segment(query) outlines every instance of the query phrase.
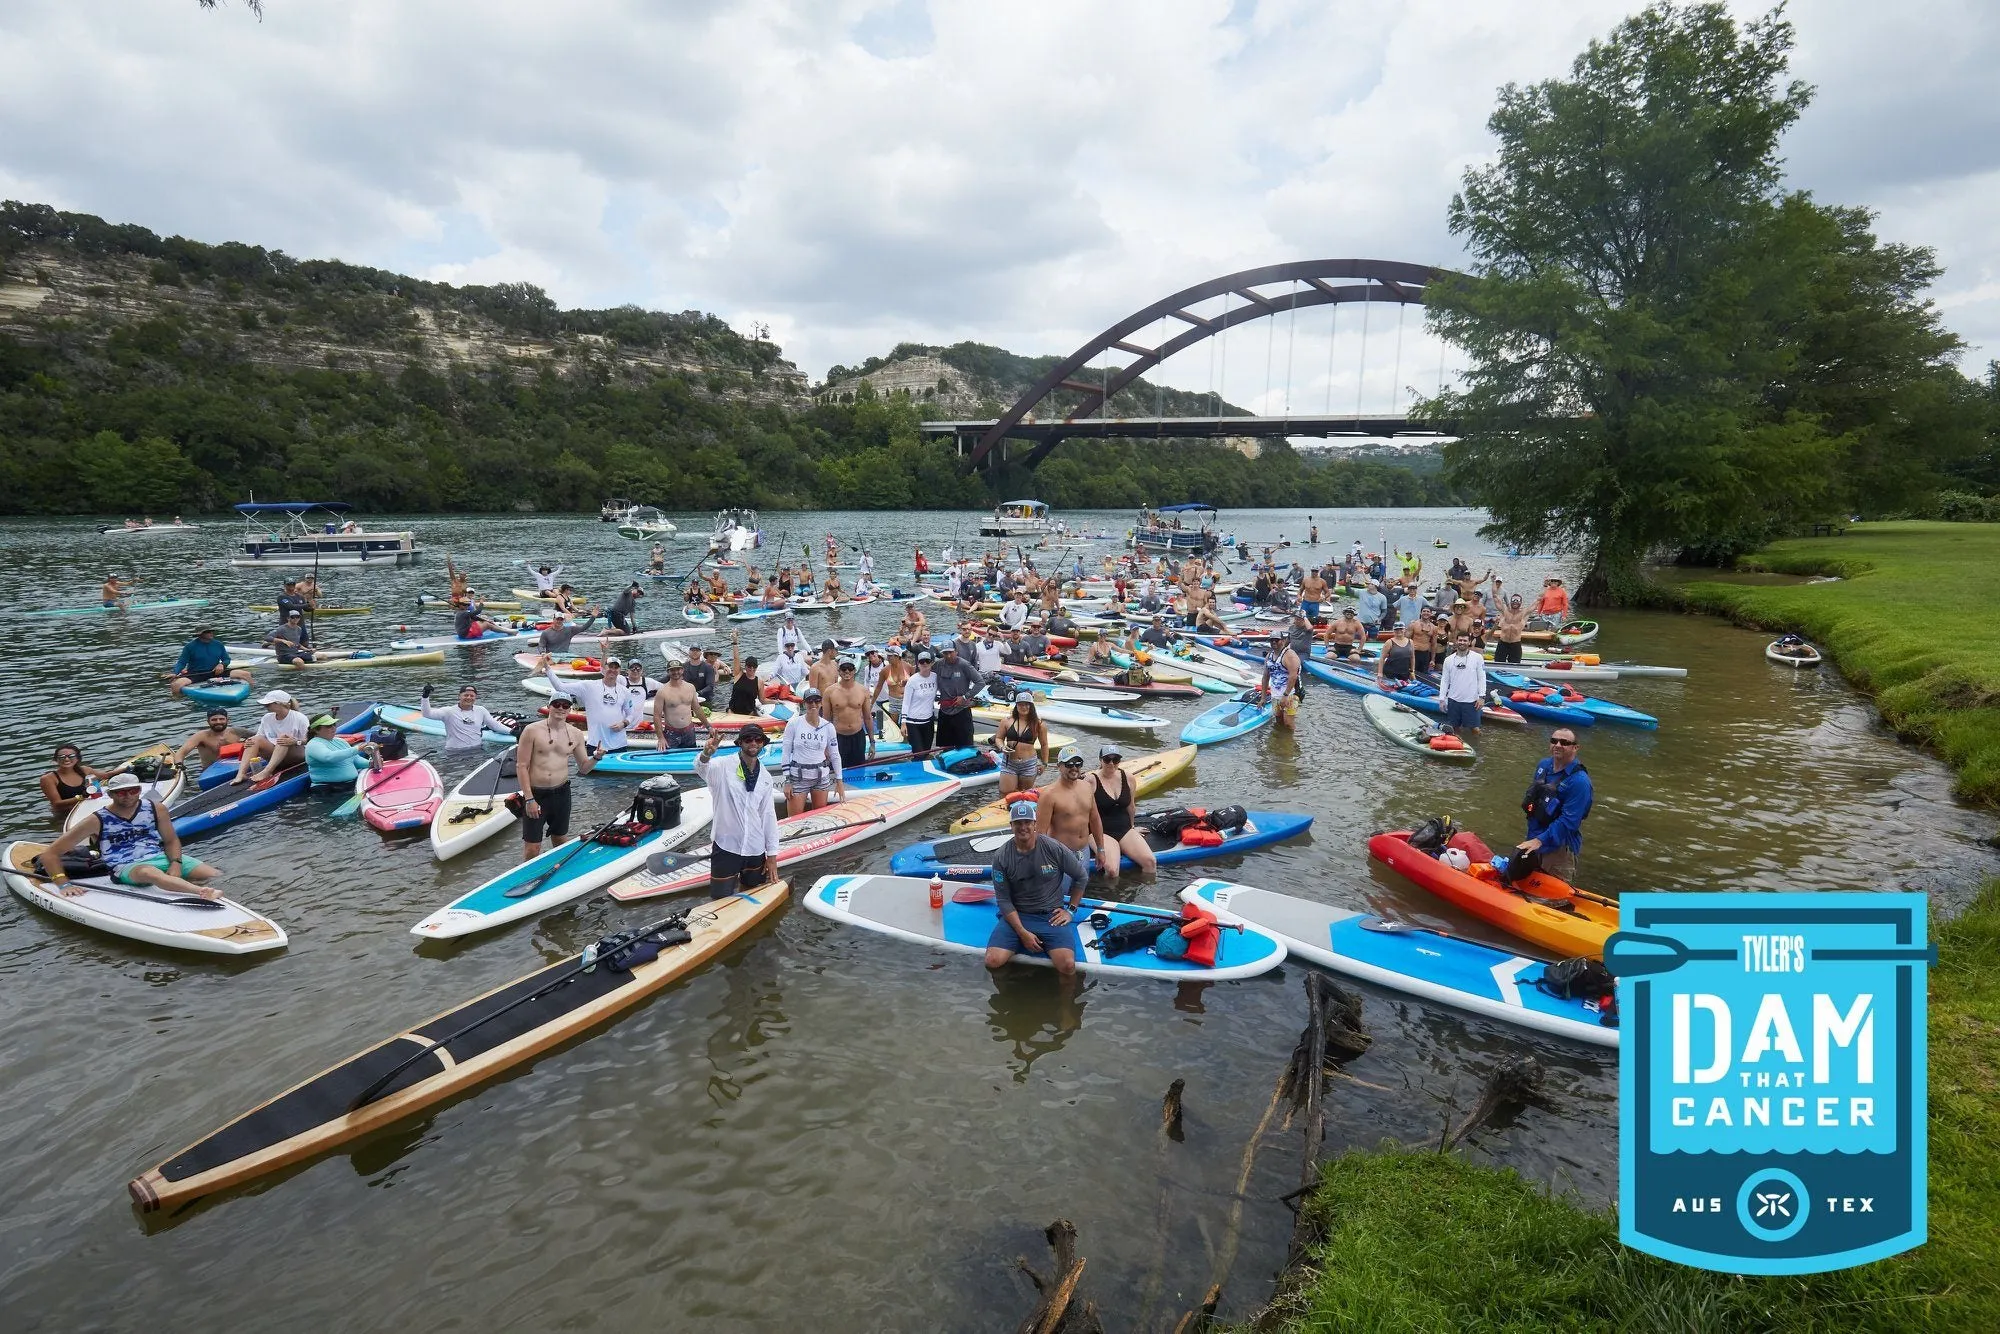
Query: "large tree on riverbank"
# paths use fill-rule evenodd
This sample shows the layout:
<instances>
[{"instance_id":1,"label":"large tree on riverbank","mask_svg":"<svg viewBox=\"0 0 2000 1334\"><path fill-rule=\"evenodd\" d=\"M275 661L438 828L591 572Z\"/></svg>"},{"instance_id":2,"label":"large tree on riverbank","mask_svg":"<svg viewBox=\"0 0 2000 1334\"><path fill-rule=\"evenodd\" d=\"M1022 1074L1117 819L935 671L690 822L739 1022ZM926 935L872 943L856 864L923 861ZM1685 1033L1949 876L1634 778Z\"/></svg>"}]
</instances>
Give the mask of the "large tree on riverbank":
<instances>
[{"instance_id":1,"label":"large tree on riverbank","mask_svg":"<svg viewBox=\"0 0 2000 1334\"><path fill-rule=\"evenodd\" d=\"M1917 486L1933 453L1971 443L1951 337L1921 295L1938 270L1928 251L1878 243L1862 211L1828 208L1784 190L1777 141L1807 105L1811 89L1785 77L1793 32L1777 11L1740 28L1721 4L1656 5L1625 21L1578 57L1568 79L1504 88L1489 125L1500 143L1496 161L1466 173L1449 220L1475 256L1473 273L1437 284L1426 296L1434 328L1471 355L1461 386L1426 405L1431 414L1458 420L1462 438L1446 451L1453 477L1492 512L1492 535L1528 547L1582 553L1589 563L1579 598L1595 604L1641 596L1640 562L1657 553L1742 550L1795 523L1849 504L1857 487Z\"/></svg>"}]
</instances>

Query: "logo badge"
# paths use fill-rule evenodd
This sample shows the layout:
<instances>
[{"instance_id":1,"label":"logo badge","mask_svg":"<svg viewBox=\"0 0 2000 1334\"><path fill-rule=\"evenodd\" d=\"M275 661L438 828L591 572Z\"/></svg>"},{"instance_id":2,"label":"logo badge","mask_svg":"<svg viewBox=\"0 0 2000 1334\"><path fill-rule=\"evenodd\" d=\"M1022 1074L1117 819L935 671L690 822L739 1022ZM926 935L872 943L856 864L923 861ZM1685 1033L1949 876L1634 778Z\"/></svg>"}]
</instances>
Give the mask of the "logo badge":
<instances>
[{"instance_id":1,"label":"logo badge","mask_svg":"<svg viewBox=\"0 0 2000 1334\"><path fill-rule=\"evenodd\" d=\"M1617 977L1621 1027L1621 1240L1638 1250L1696 1267L1743 1274L1802 1274L1860 1265L1920 1245L1926 1238L1926 967L1936 962L1936 947L1926 941L1927 901L1923 894L1742 893L1634 893L1621 898L1621 930L1606 941L1604 964Z\"/></svg>"}]
</instances>

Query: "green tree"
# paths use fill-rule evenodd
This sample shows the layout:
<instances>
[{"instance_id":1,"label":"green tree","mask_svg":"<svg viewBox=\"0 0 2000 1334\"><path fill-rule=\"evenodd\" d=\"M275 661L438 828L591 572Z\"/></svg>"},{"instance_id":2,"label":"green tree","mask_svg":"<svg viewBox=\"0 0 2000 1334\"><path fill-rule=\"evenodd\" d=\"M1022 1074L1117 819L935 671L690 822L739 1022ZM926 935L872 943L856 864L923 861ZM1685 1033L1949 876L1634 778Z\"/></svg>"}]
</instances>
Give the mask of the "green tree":
<instances>
[{"instance_id":1,"label":"green tree","mask_svg":"<svg viewBox=\"0 0 2000 1334\"><path fill-rule=\"evenodd\" d=\"M1476 257L1473 275L1441 281L1427 297L1433 328L1472 356L1462 385L1425 405L1427 413L1459 420L1462 438L1446 449L1450 474L1492 512L1491 536L1529 547L1582 553L1589 563L1579 599L1589 604L1645 597L1641 561L1690 547L1741 545L1843 502L1840 463L1885 437L1840 380L1841 352L1868 346L1867 396L1937 376L1952 345L1919 295L1935 271L1926 253L1876 245L1862 216L1782 194L1777 139L1809 102L1810 89L1785 77L1793 32L1776 11L1739 28L1721 4L1653 5L1586 49L1565 79L1503 89L1489 126L1500 142L1497 162L1466 173L1448 219ZM1914 422L1925 395L1911 391L1903 417Z\"/></svg>"}]
</instances>

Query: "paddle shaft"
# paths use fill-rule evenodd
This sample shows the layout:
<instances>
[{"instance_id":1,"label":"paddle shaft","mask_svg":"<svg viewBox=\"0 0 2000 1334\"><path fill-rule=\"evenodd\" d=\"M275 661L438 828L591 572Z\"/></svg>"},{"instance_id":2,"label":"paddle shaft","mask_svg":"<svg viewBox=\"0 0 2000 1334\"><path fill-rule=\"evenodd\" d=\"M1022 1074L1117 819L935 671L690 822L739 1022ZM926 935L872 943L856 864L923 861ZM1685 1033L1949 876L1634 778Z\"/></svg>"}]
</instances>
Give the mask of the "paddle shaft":
<instances>
[{"instance_id":1,"label":"paddle shaft","mask_svg":"<svg viewBox=\"0 0 2000 1334\"><path fill-rule=\"evenodd\" d=\"M400 1074L418 1061L438 1051L496 1018L530 1002L540 999L588 971L600 961L605 940L615 941L614 950L637 943L685 920L685 910L674 914L623 938L615 936L598 941L596 950L587 950L579 956L577 965L538 989L472 1021L442 1039L436 1040L400 1062L356 1097L349 1107L350 1113L370 1103Z\"/></svg>"},{"instance_id":2,"label":"paddle shaft","mask_svg":"<svg viewBox=\"0 0 2000 1334\"><path fill-rule=\"evenodd\" d=\"M504 892L504 897L515 898L527 897L542 888L551 876L600 834L604 832L625 817L627 811L621 809L609 819L573 842L569 851L565 853L532 881L524 885L514 887Z\"/></svg>"}]
</instances>

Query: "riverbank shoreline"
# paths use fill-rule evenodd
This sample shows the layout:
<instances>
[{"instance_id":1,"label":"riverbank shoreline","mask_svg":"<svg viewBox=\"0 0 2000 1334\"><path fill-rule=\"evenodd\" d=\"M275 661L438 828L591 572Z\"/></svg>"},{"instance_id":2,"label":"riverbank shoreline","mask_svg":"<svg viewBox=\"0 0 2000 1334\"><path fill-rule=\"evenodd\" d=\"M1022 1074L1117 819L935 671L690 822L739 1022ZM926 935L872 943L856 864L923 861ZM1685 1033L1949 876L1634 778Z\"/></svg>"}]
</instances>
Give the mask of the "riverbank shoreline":
<instances>
[{"instance_id":1,"label":"riverbank shoreline","mask_svg":"<svg viewBox=\"0 0 2000 1334\"><path fill-rule=\"evenodd\" d=\"M1330 1160L1305 1208L1319 1242L1306 1265L1286 1278L1255 1327L1283 1331L1359 1327L1375 1330L1712 1329L1982 1330L2000 1328L2000 1288L1990 1258L2000 1252L2000 879L1988 881L1965 912L1936 926L1940 963L1931 971L1929 1241L1914 1251L1855 1269L1793 1278L1742 1278L1672 1265L1621 1246L1615 1213L1598 1213L1507 1170L1476 1165L1454 1155L1392 1144ZM1782 541L1740 563L1744 569L1838 577L1838 582L1763 586L1694 580L1673 590L1682 606L1762 629L1799 632L1814 640L1849 681L1867 693L1897 735L1937 752L1953 770L1961 800L2000 806L2000 617L1967 617L1964 596L2000 575L2000 525L1897 523L1857 525L1838 537Z\"/></svg>"}]
</instances>

